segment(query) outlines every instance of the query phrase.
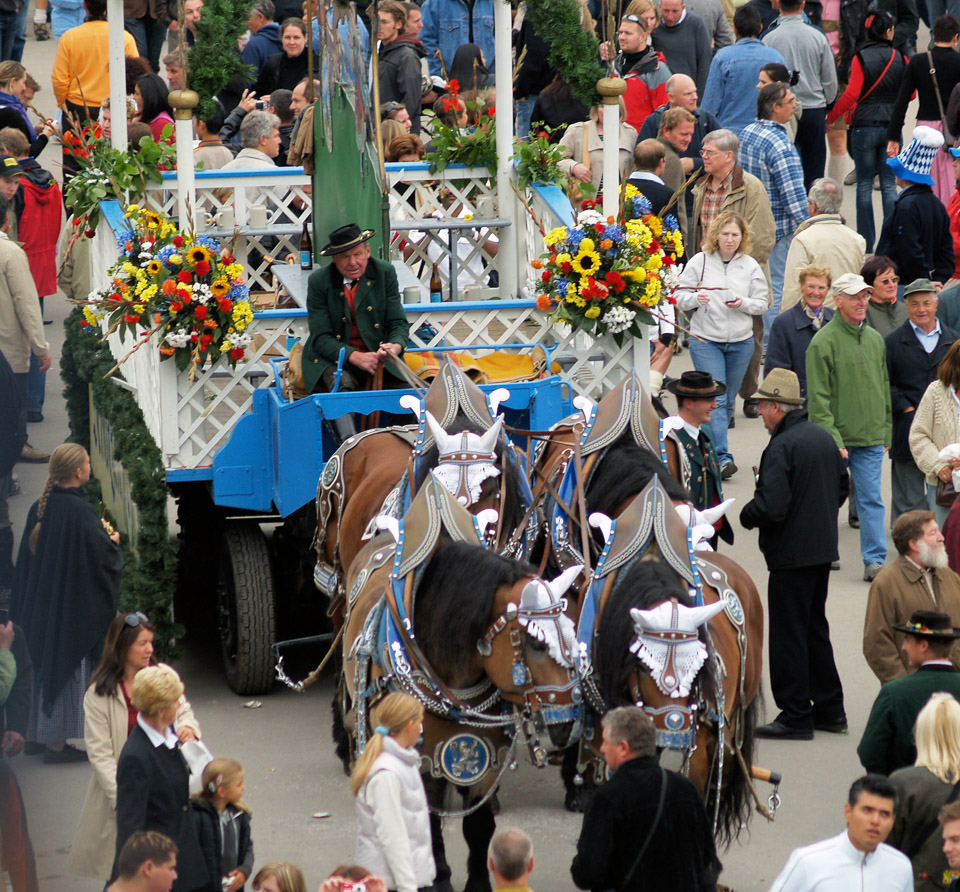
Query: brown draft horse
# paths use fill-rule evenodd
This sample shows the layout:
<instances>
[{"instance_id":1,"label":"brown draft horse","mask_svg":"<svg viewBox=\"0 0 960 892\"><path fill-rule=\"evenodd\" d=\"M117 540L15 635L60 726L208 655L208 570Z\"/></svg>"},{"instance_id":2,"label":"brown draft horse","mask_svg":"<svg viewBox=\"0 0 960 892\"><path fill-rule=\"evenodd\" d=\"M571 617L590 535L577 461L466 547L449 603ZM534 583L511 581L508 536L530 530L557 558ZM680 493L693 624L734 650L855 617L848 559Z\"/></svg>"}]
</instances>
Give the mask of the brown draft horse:
<instances>
[{"instance_id":1,"label":"brown draft horse","mask_svg":"<svg viewBox=\"0 0 960 892\"><path fill-rule=\"evenodd\" d=\"M663 759L677 763L703 795L720 841L729 845L751 818L753 797L750 776L762 669L763 611L758 591L746 571L728 557L711 552L690 552L687 529L665 487L654 476L641 492L616 512L616 525L581 607L578 637L591 648L595 677L585 685L591 707L599 713L619 705L642 705L654 722ZM603 764L594 765L595 777Z\"/></svg>"},{"instance_id":2,"label":"brown draft horse","mask_svg":"<svg viewBox=\"0 0 960 892\"><path fill-rule=\"evenodd\" d=\"M318 487L317 502L318 529L314 544L317 554L316 586L331 598L330 612L336 629L342 627L345 573L363 547L372 519L382 512L400 515L403 502L444 459L425 415L422 424L376 430L348 439L327 462ZM424 397L424 408L450 436L466 434L471 447L485 450L491 439L497 473L483 479L478 495L466 505L473 514L492 507L500 513L498 545L520 524L524 511L519 499L518 464L505 455L511 448L500 433L490 436L495 423L484 393L455 365L445 362ZM385 506L389 496L397 504ZM408 482L415 476L414 487Z\"/></svg>"},{"instance_id":3,"label":"brown draft horse","mask_svg":"<svg viewBox=\"0 0 960 892\"><path fill-rule=\"evenodd\" d=\"M392 535L378 535L362 548L347 574L349 601L343 645L343 671L334 705L334 738L346 768L371 734L368 709L386 690L402 690L417 697L426 707L421 766L431 810L437 890L452 890L441 830L441 816L464 816L463 833L469 847L467 891L480 892L490 890L485 854L495 826L489 799L510 763L519 736L526 737L534 764L545 765L547 747L564 746L578 730L582 712L573 623L563 614L559 594L575 573L549 584L535 579L535 569L482 547L471 517L432 476ZM464 810L451 812L449 799L456 793Z\"/></svg>"}]
</instances>

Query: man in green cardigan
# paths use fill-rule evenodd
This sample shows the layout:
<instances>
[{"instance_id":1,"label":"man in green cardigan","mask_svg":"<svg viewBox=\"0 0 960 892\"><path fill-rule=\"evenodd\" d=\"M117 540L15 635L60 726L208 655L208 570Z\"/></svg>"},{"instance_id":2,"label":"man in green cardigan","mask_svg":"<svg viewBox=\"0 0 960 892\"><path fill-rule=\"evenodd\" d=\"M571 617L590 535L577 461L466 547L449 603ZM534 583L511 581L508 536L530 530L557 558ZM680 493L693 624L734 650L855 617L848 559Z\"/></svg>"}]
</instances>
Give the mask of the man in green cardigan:
<instances>
[{"instance_id":1,"label":"man in green cardigan","mask_svg":"<svg viewBox=\"0 0 960 892\"><path fill-rule=\"evenodd\" d=\"M917 716L934 692L947 692L960 700L960 671L952 664L950 656L956 639L960 638L960 628L955 628L948 614L922 610L913 611L909 622L894 624L893 628L905 633L902 647L914 672L885 684L876 699L857 751L863 765L868 772L887 775L896 769L913 765L917 756L913 730Z\"/></svg>"},{"instance_id":2,"label":"man in green cardigan","mask_svg":"<svg viewBox=\"0 0 960 892\"><path fill-rule=\"evenodd\" d=\"M307 301L309 336L303 350L303 377L307 392L329 392L333 388L340 351L345 350L339 391L354 391L367 389L377 371L390 355L401 356L409 340L409 325L402 305L397 276L392 264L371 257L368 240L375 234L374 230L363 230L354 222L331 231L328 244L319 255L332 257L332 262L309 277ZM334 422L342 439L355 432L351 415ZM384 369L383 388L403 387L403 383Z\"/></svg>"}]
</instances>

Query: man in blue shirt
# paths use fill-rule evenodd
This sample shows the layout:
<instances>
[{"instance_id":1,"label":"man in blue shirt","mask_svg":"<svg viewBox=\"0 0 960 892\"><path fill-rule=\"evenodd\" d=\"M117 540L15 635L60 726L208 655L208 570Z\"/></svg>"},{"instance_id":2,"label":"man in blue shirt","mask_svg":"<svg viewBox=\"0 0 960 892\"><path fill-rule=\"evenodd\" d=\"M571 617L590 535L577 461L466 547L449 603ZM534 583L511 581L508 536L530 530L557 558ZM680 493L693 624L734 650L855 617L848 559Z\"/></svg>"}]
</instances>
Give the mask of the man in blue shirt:
<instances>
[{"instance_id":1,"label":"man in blue shirt","mask_svg":"<svg viewBox=\"0 0 960 892\"><path fill-rule=\"evenodd\" d=\"M257 0L246 23L251 35L242 52L243 62L254 67L249 83L256 83L268 57L283 51L280 35L280 26L274 21L275 9L273 0Z\"/></svg>"},{"instance_id":2,"label":"man in blue shirt","mask_svg":"<svg viewBox=\"0 0 960 892\"><path fill-rule=\"evenodd\" d=\"M718 50L712 61L705 90L701 103L701 108L716 115L721 127L731 130L739 136L742 130L756 118L756 95L745 87L758 81L760 70L769 63L785 64L782 54L774 48L765 46L759 38L763 28L761 16L754 6L746 5L739 8L735 13L733 23L737 41L734 45Z\"/></svg>"},{"instance_id":3,"label":"man in blue shirt","mask_svg":"<svg viewBox=\"0 0 960 892\"><path fill-rule=\"evenodd\" d=\"M467 43L476 43L482 50L491 75L495 70L494 19L493 0L474 0L468 3L464 0L426 0L421 9L423 26L419 37L426 49L431 75L446 76L444 72L450 69L455 53L460 46Z\"/></svg>"},{"instance_id":4,"label":"man in blue shirt","mask_svg":"<svg viewBox=\"0 0 960 892\"><path fill-rule=\"evenodd\" d=\"M757 101L757 118L740 133L740 162L743 169L760 180L768 194L776 226L775 244L769 258L769 265L772 288L772 307L764 316L764 344L766 345L770 328L780 311L786 258L795 230L808 218L808 208L802 167L798 151L791 141L785 125L793 116L796 106L796 100L788 85L781 83L767 84L760 92Z\"/></svg>"}]
</instances>

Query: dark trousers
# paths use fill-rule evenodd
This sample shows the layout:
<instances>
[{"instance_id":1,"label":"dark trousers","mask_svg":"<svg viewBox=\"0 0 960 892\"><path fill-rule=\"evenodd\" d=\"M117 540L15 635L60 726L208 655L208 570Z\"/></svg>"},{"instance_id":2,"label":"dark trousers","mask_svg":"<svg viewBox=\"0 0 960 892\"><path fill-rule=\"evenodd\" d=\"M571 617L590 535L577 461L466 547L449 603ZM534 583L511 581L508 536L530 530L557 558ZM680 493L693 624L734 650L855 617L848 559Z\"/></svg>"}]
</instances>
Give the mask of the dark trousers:
<instances>
[{"instance_id":1,"label":"dark trousers","mask_svg":"<svg viewBox=\"0 0 960 892\"><path fill-rule=\"evenodd\" d=\"M770 571L768 585L769 655L771 689L776 703L781 711L780 719L786 724L804 729L811 729L814 718L830 721L844 717L842 685L835 665L825 608L831 564L827 563L818 566Z\"/></svg>"},{"instance_id":2,"label":"dark trousers","mask_svg":"<svg viewBox=\"0 0 960 892\"><path fill-rule=\"evenodd\" d=\"M825 124L826 108L808 109L804 108L799 121L795 143L802 163L804 178L804 188L808 191L814 180L824 177L826 159Z\"/></svg>"}]
</instances>

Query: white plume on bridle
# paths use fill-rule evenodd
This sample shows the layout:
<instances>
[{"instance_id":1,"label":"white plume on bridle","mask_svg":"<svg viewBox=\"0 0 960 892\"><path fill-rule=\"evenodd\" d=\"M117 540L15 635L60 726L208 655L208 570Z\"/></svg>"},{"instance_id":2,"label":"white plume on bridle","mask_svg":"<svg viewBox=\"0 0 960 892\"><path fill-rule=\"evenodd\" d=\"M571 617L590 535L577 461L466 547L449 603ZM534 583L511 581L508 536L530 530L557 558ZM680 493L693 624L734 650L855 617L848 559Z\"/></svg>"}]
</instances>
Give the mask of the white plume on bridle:
<instances>
[{"instance_id":1,"label":"white plume on bridle","mask_svg":"<svg viewBox=\"0 0 960 892\"><path fill-rule=\"evenodd\" d=\"M496 455L495 448L503 423L503 416L498 416L493 426L482 435L469 432L448 434L430 412L426 412L426 421L438 449L438 465L433 472L441 484L465 507L475 504L481 496L483 483L486 479L499 476L501 472L496 466Z\"/></svg>"},{"instance_id":2,"label":"white plume on bridle","mask_svg":"<svg viewBox=\"0 0 960 892\"><path fill-rule=\"evenodd\" d=\"M581 571L583 565L576 565L569 568L551 582L536 578L527 583L522 591L519 607L519 622L525 627L528 634L546 642L550 656L560 665L571 669L575 663L578 647L574 623L563 611L566 601L562 597Z\"/></svg>"},{"instance_id":3,"label":"white plume on bridle","mask_svg":"<svg viewBox=\"0 0 960 892\"><path fill-rule=\"evenodd\" d=\"M701 607L691 607L669 600L647 610L630 609L636 635L629 648L648 669L660 692L673 698L688 697L693 682L708 656L707 646L699 639L698 629L725 608L722 601Z\"/></svg>"}]
</instances>

